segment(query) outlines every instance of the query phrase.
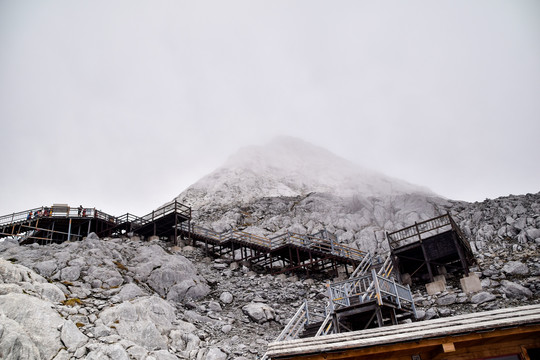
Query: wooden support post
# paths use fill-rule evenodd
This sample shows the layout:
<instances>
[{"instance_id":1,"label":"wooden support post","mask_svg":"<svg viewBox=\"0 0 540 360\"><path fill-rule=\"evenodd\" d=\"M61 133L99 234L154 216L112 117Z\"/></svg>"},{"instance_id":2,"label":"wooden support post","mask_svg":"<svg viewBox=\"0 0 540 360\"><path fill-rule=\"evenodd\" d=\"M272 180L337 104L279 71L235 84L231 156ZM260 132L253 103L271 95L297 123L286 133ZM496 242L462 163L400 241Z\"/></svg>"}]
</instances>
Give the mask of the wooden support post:
<instances>
[{"instance_id":1,"label":"wooden support post","mask_svg":"<svg viewBox=\"0 0 540 360\"><path fill-rule=\"evenodd\" d=\"M430 279L430 282L433 282L434 280L433 274L431 266L429 259L429 257L426 251L423 243L421 239L420 241L420 245L423 253L424 261L426 265Z\"/></svg>"},{"instance_id":2,"label":"wooden support post","mask_svg":"<svg viewBox=\"0 0 540 360\"><path fill-rule=\"evenodd\" d=\"M376 313L378 327L382 327L384 326L384 322L381 309L379 308L381 307L377 307L375 311Z\"/></svg>"},{"instance_id":3,"label":"wooden support post","mask_svg":"<svg viewBox=\"0 0 540 360\"><path fill-rule=\"evenodd\" d=\"M395 255L394 254L393 249L391 249L391 253L390 254L393 265L394 270L395 269L398 282L400 284L402 284L401 273L399 266L399 258Z\"/></svg>"},{"instance_id":4,"label":"wooden support post","mask_svg":"<svg viewBox=\"0 0 540 360\"><path fill-rule=\"evenodd\" d=\"M174 240L173 244L177 246L178 244L178 214L176 212L176 200L175 202L175 219L174 236Z\"/></svg>"},{"instance_id":5,"label":"wooden support post","mask_svg":"<svg viewBox=\"0 0 540 360\"><path fill-rule=\"evenodd\" d=\"M71 239L71 232L72 220L70 217L69 222L68 229L67 240L68 241L72 240Z\"/></svg>"},{"instance_id":6,"label":"wooden support post","mask_svg":"<svg viewBox=\"0 0 540 360\"><path fill-rule=\"evenodd\" d=\"M91 224L92 220L89 220L88 226L87 237L90 233L91 229Z\"/></svg>"},{"instance_id":7,"label":"wooden support post","mask_svg":"<svg viewBox=\"0 0 540 360\"><path fill-rule=\"evenodd\" d=\"M54 233L55 222L53 220L51 231L50 237L50 241L52 244Z\"/></svg>"},{"instance_id":8,"label":"wooden support post","mask_svg":"<svg viewBox=\"0 0 540 360\"><path fill-rule=\"evenodd\" d=\"M391 311L390 315L391 317L392 325L396 325L398 324L396 312L394 308L391 308L390 311Z\"/></svg>"},{"instance_id":9,"label":"wooden support post","mask_svg":"<svg viewBox=\"0 0 540 360\"><path fill-rule=\"evenodd\" d=\"M467 261L464 253L460 243L457 238L456 232L452 230L452 237L460 259L463 270L464 270L465 276L469 276L469 270Z\"/></svg>"}]
</instances>

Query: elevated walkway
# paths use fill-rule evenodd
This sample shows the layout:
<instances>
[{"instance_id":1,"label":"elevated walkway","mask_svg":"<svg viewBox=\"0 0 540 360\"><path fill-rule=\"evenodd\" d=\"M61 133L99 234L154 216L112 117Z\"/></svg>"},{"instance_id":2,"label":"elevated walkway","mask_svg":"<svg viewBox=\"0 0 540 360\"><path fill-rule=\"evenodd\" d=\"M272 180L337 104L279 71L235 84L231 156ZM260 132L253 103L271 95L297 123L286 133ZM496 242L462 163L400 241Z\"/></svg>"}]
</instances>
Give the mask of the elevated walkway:
<instances>
[{"instance_id":1,"label":"elevated walkway","mask_svg":"<svg viewBox=\"0 0 540 360\"><path fill-rule=\"evenodd\" d=\"M318 232L317 236L288 233L269 238L256 235L240 230L232 230L221 233L193 224L182 223L179 228L184 236L188 236L195 241L202 242L207 250L218 254L230 253L233 260L248 261L253 265L265 268L272 273L282 273L302 269L308 271L322 271L330 269L336 271L339 265L344 266L346 273L352 272L357 265L366 257L367 253L351 247L340 244L331 236Z\"/></svg>"},{"instance_id":2,"label":"elevated walkway","mask_svg":"<svg viewBox=\"0 0 540 360\"><path fill-rule=\"evenodd\" d=\"M343 266L348 275L364 258L367 253L338 243L334 236L323 231L315 235L305 235L289 233L269 238L259 236L240 230L235 230L219 233L191 223L191 208L175 201L161 207L142 217L136 216L128 213L118 217L113 216L93 208L79 208L57 203L51 207L40 207L0 217L0 238L12 237L18 240L20 244L35 243L43 244L75 240L80 240L92 232L101 237L117 236L128 233L132 233L146 237L154 236L175 241L180 235L200 243L204 243L206 250L221 254L230 253L234 260L246 261L255 266L273 273L296 271L332 271L337 273L339 266Z\"/></svg>"},{"instance_id":3,"label":"elevated walkway","mask_svg":"<svg viewBox=\"0 0 540 360\"><path fill-rule=\"evenodd\" d=\"M180 223L191 220L191 208L175 201L159 208L146 216L140 217L127 213L119 217L113 216L94 208L85 208L73 207L63 204L56 204L51 207L40 207L0 217L0 238L9 237L15 238L22 244L37 242L42 244L75 240L79 240L93 232L102 237L120 235L129 232L135 232L140 235L145 236L174 237L178 232L177 228Z\"/></svg>"}]
</instances>

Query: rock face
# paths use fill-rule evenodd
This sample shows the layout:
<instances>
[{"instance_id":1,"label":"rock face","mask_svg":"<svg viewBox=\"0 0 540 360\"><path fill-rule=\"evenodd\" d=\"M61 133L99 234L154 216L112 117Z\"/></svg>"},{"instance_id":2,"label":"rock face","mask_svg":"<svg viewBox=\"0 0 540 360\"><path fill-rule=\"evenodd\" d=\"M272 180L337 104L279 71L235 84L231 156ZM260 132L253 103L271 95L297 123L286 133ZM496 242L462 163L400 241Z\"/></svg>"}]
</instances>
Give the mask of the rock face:
<instances>
[{"instance_id":1,"label":"rock face","mask_svg":"<svg viewBox=\"0 0 540 360\"><path fill-rule=\"evenodd\" d=\"M10 238L0 242L0 359L192 359L245 360L262 356L268 342L275 338L306 298L317 308L323 308L326 302L324 282L334 280L317 273L314 278L254 273L247 263L235 263L229 254L208 258L199 247L186 246L181 249L160 241L143 242L137 238L99 239L95 234L82 241L60 244L20 246ZM269 149L252 148L250 157L242 154L180 195L179 200L193 205L196 222L220 231L238 227L263 235L286 231L312 233L325 229L337 235L339 241L356 246L365 251L383 251L387 246L384 233L450 211L470 241L477 263L471 270L481 279L482 291L469 294L460 290L458 278L448 273L446 289L429 296L424 286L412 286L419 320L540 302L540 193L505 197L472 204L443 199L424 189L359 168L322 150L285 140Z\"/></svg>"},{"instance_id":2,"label":"rock face","mask_svg":"<svg viewBox=\"0 0 540 360\"><path fill-rule=\"evenodd\" d=\"M202 249L192 248L183 255L169 252L165 243L123 239L94 239L73 243L20 246L10 243L0 245L0 358L4 359L133 359L153 358L158 359L234 359L251 358L264 353L266 344L275 338L307 293L317 297L322 289L321 282L301 281L268 275L251 273L248 268L237 266L228 258L212 260L204 257ZM71 272L76 266L80 274L69 282L61 275L66 267ZM241 309L248 305L256 307L251 317ZM28 267L43 272L43 276ZM111 279L118 283L115 287Z\"/></svg>"},{"instance_id":3,"label":"rock face","mask_svg":"<svg viewBox=\"0 0 540 360\"><path fill-rule=\"evenodd\" d=\"M5 358L51 359L58 351L62 345L60 333L58 328L64 325L64 321L58 312L54 310L52 304L46 299L41 299L37 293L33 296L14 291L0 296L0 322L3 330L0 334L0 354ZM31 270L18 265L14 265L0 258L0 267L2 271L2 282L9 282L33 292L35 282L45 280L40 276Z\"/></svg>"},{"instance_id":4,"label":"rock face","mask_svg":"<svg viewBox=\"0 0 540 360\"><path fill-rule=\"evenodd\" d=\"M305 234L312 234L325 229L338 236L343 243L353 244L364 250L375 251L387 248L384 231L394 229L447 212L450 205L448 201L424 188L365 169L336 156L323 149L293 138L279 138L265 146L245 148L231 158L225 165L190 187L177 197L178 201L191 205L196 222L220 232L239 227L260 235L290 232Z\"/></svg>"}]
</instances>

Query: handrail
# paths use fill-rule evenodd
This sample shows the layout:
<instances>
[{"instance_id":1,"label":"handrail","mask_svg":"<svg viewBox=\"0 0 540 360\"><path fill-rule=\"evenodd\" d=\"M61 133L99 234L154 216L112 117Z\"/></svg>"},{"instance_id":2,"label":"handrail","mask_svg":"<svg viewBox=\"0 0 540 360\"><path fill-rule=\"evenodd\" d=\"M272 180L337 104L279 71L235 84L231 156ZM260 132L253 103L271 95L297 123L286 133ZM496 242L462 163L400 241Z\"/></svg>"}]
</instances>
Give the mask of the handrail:
<instances>
[{"instance_id":1,"label":"handrail","mask_svg":"<svg viewBox=\"0 0 540 360\"><path fill-rule=\"evenodd\" d=\"M302 328L303 328L308 318L308 308L307 301L304 302L298 309L286 326L278 336L275 341L283 341L289 338L294 339Z\"/></svg>"},{"instance_id":2,"label":"handrail","mask_svg":"<svg viewBox=\"0 0 540 360\"><path fill-rule=\"evenodd\" d=\"M470 245L465 244L464 237L461 231L448 212L446 214L420 222L415 222L415 224L390 233L386 233L390 247L395 249L400 246L410 243L408 240L415 237L421 240L423 234L437 231L438 234L440 228L448 227L458 233L461 242L466 248L470 250Z\"/></svg>"},{"instance_id":3,"label":"handrail","mask_svg":"<svg viewBox=\"0 0 540 360\"><path fill-rule=\"evenodd\" d=\"M109 223L108 227L112 228L129 222L134 228L142 226L159 219L169 214L176 212L188 218L191 218L191 208L176 201L174 201L165 205L142 217L127 213L118 217L113 216L100 210L94 208L84 207L72 207L62 204L54 204L50 207L44 206L2 216L0 216L0 226L2 227L28 224L42 218L53 218L57 219L62 218L79 218L98 219Z\"/></svg>"},{"instance_id":4,"label":"handrail","mask_svg":"<svg viewBox=\"0 0 540 360\"><path fill-rule=\"evenodd\" d=\"M35 220L39 218L98 218L113 223L117 223L117 218L94 208L83 207L85 208L64 206L60 207L54 205L50 207L44 206L6 215L0 217L0 226L16 225Z\"/></svg>"},{"instance_id":5,"label":"handrail","mask_svg":"<svg viewBox=\"0 0 540 360\"><path fill-rule=\"evenodd\" d=\"M291 245L315 250L362 262L368 253L333 241L315 237L311 235L305 235L294 233L286 233L272 237L266 237L254 234L241 230L230 230L220 233L215 231L198 225L181 223L177 226L181 231L188 232L213 240L221 244L227 241L234 240L246 242L272 250L284 245Z\"/></svg>"}]
</instances>

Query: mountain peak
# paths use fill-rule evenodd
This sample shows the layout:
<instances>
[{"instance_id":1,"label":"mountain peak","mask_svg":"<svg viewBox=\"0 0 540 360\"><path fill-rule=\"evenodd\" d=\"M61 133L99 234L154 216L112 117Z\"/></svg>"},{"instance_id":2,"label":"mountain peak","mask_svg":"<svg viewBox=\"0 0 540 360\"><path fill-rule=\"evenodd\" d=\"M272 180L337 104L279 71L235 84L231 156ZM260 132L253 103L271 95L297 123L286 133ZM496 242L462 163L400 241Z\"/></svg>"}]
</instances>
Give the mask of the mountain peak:
<instances>
[{"instance_id":1,"label":"mountain peak","mask_svg":"<svg viewBox=\"0 0 540 360\"><path fill-rule=\"evenodd\" d=\"M186 202L196 208L211 201L229 205L245 204L257 198L287 196L301 196L311 193L328 193L343 197L358 196L377 196L397 194L420 193L432 196L435 195L428 189L408 183L362 167L338 156L323 148L294 137L279 136L265 145L244 147L228 159L225 164L193 185L179 196L179 200Z\"/></svg>"}]
</instances>

